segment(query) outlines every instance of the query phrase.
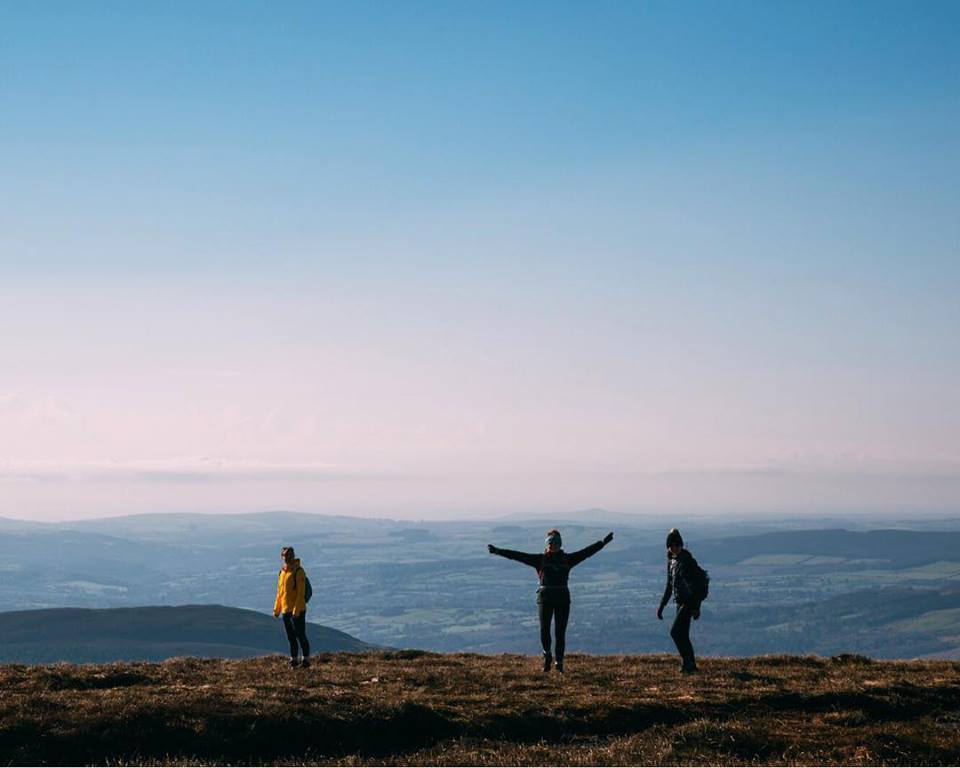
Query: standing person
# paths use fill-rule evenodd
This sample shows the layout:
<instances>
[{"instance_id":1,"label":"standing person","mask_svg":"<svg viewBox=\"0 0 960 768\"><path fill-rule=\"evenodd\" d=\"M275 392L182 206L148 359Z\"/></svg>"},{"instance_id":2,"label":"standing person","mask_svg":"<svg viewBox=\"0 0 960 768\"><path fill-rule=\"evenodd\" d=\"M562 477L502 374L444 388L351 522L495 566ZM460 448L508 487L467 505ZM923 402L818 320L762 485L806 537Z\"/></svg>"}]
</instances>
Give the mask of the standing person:
<instances>
[{"instance_id":1,"label":"standing person","mask_svg":"<svg viewBox=\"0 0 960 768\"><path fill-rule=\"evenodd\" d=\"M290 666L306 668L310 666L310 646L305 632L306 622L307 578L304 570L292 547L287 546L281 549L281 557L283 564L278 575L277 593L274 609L274 617L282 617L290 648ZM302 660L298 659L298 650L302 650Z\"/></svg>"},{"instance_id":2,"label":"standing person","mask_svg":"<svg viewBox=\"0 0 960 768\"><path fill-rule=\"evenodd\" d=\"M666 540L668 562L667 567L667 583L656 615L659 620L663 620L663 611L672 596L677 604L677 613L670 633L682 659L681 672L687 674L697 672L697 667L693 647L689 636L691 621L700 618L700 604L706 596L708 577L689 551L685 549L682 537L676 528L669 530Z\"/></svg>"},{"instance_id":3,"label":"standing person","mask_svg":"<svg viewBox=\"0 0 960 768\"><path fill-rule=\"evenodd\" d=\"M562 674L564 670L565 634L570 612L570 593L568 587L568 579L570 570L584 560L599 551L613 539L613 533L581 550L569 554L563 551L561 535L555 528L546 533L544 553L527 553L503 549L488 544L489 552L536 568L539 580L537 595L541 640L543 651L543 672L549 672L553 661L551 650L551 621L554 621L556 640L556 671Z\"/></svg>"}]
</instances>

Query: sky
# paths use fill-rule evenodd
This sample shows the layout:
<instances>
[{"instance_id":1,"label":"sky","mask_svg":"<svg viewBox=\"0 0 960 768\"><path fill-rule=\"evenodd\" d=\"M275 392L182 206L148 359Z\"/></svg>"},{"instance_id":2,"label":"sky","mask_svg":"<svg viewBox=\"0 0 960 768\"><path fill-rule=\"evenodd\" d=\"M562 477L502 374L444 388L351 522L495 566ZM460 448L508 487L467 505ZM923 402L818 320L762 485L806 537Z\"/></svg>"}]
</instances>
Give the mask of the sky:
<instances>
[{"instance_id":1,"label":"sky","mask_svg":"<svg viewBox=\"0 0 960 768\"><path fill-rule=\"evenodd\" d=\"M147 512L251 512L271 509L429 519L585 509L759 514L892 511L919 514L960 512L960 12L955 2L410 2L0 3L0 516L48 521Z\"/></svg>"}]
</instances>

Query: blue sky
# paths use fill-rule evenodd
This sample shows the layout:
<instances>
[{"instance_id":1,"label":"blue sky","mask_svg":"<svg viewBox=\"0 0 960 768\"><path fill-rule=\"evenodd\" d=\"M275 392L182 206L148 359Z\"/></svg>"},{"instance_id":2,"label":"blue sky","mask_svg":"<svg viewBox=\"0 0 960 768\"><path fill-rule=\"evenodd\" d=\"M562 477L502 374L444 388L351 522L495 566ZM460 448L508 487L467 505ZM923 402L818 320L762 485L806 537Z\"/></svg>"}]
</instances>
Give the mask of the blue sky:
<instances>
[{"instance_id":1,"label":"blue sky","mask_svg":"<svg viewBox=\"0 0 960 768\"><path fill-rule=\"evenodd\" d=\"M960 496L960 301L960 139L960 8L954 3L287 3L93 3L0 6L0 322L0 466L12 491L0 514L49 516L165 510L173 503L211 511L290 506L303 510L443 515L601 505L631 511L668 506L757 510L877 507L956 509ZM170 479L204 477L181 492Z\"/></svg>"}]
</instances>

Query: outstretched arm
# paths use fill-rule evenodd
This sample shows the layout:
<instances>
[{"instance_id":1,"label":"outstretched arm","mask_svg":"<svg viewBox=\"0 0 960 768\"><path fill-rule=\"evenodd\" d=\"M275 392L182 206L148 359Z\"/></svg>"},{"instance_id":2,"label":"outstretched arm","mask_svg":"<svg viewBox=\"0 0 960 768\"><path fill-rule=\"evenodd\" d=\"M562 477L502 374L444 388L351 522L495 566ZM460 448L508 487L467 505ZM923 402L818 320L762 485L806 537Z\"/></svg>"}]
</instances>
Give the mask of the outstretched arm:
<instances>
[{"instance_id":1,"label":"outstretched arm","mask_svg":"<svg viewBox=\"0 0 960 768\"><path fill-rule=\"evenodd\" d=\"M577 565L584 560L598 552L608 543L612 540L613 536L612 531L602 540L596 542L578 551L568 554L568 561L571 568Z\"/></svg>"},{"instance_id":2,"label":"outstretched arm","mask_svg":"<svg viewBox=\"0 0 960 768\"><path fill-rule=\"evenodd\" d=\"M498 555L508 559L514 560L523 563L532 567L539 568L543 557L539 554L534 554L505 549L498 548L492 545L488 545L488 551L492 554Z\"/></svg>"}]
</instances>

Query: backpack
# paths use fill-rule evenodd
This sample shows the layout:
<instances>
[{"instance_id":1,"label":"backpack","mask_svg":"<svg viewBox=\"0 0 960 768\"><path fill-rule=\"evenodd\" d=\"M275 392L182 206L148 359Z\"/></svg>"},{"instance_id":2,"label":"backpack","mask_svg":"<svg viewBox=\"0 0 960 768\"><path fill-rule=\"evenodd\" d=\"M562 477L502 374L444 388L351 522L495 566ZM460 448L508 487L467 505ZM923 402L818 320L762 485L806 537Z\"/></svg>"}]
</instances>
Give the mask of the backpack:
<instances>
[{"instance_id":1,"label":"backpack","mask_svg":"<svg viewBox=\"0 0 960 768\"><path fill-rule=\"evenodd\" d=\"M698 603L707 599L709 591L709 577L708 572L704 569L691 557L690 562L690 573L688 577L688 583L694 597Z\"/></svg>"},{"instance_id":2,"label":"backpack","mask_svg":"<svg viewBox=\"0 0 960 768\"><path fill-rule=\"evenodd\" d=\"M312 597L313 592L312 585L309 579L304 572L304 599L305 603L309 603Z\"/></svg>"},{"instance_id":3,"label":"backpack","mask_svg":"<svg viewBox=\"0 0 960 768\"><path fill-rule=\"evenodd\" d=\"M313 592L312 585L308 577L304 571L304 602L309 603L312 597ZM302 567L297 569L299 570L294 572L294 583L296 579L296 575L298 571L303 571Z\"/></svg>"}]
</instances>

